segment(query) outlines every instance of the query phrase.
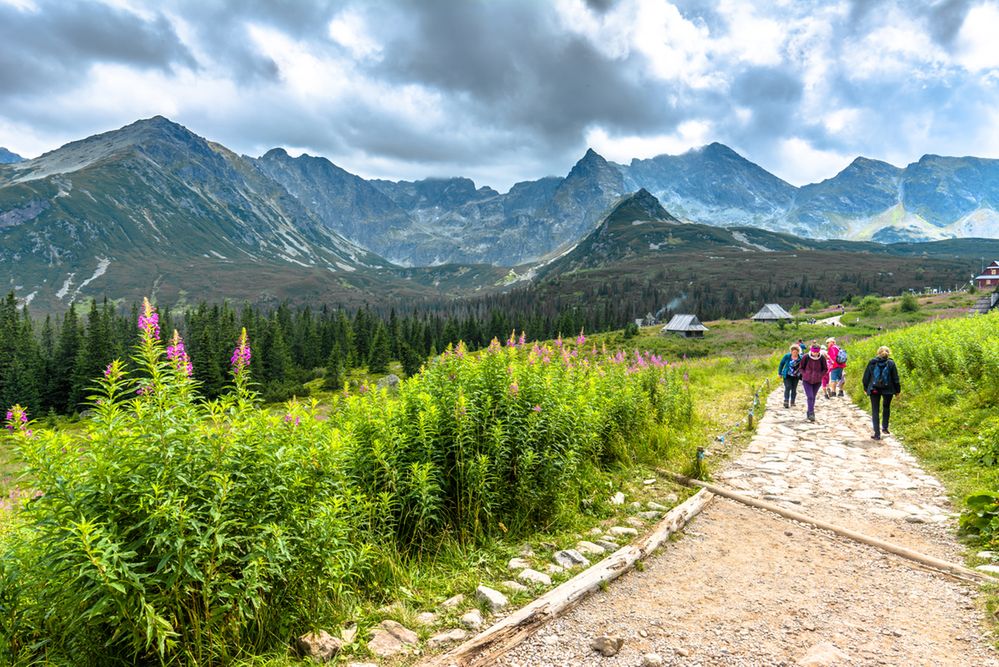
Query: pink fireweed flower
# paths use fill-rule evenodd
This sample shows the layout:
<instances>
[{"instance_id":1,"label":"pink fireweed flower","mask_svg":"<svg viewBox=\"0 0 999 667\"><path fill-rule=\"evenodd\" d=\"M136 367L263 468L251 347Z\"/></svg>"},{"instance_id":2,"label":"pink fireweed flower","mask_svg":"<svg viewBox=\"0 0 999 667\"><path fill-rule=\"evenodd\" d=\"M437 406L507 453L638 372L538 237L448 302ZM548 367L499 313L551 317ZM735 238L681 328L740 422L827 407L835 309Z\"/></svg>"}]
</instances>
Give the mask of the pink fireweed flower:
<instances>
[{"instance_id":1,"label":"pink fireweed flower","mask_svg":"<svg viewBox=\"0 0 999 667\"><path fill-rule=\"evenodd\" d=\"M563 340L561 336L561 334L560 333L555 342L556 347L562 348L563 344Z\"/></svg>"},{"instance_id":2,"label":"pink fireweed flower","mask_svg":"<svg viewBox=\"0 0 999 667\"><path fill-rule=\"evenodd\" d=\"M160 335L160 330L158 318L158 314L147 298L144 298L142 312L138 319L138 326L139 330L155 339L159 339Z\"/></svg>"},{"instance_id":3,"label":"pink fireweed flower","mask_svg":"<svg viewBox=\"0 0 999 667\"><path fill-rule=\"evenodd\" d=\"M489 353L495 353L499 351L501 347L500 343L497 338L494 337L491 341L487 349Z\"/></svg>"},{"instance_id":4,"label":"pink fireweed flower","mask_svg":"<svg viewBox=\"0 0 999 667\"><path fill-rule=\"evenodd\" d=\"M511 396L516 396L519 392L519 386L516 382L510 383L510 385L508 390Z\"/></svg>"},{"instance_id":5,"label":"pink fireweed flower","mask_svg":"<svg viewBox=\"0 0 999 667\"><path fill-rule=\"evenodd\" d=\"M113 372L113 369L112 364L108 364L105 370L104 371L104 375L106 378L110 378Z\"/></svg>"},{"instance_id":6,"label":"pink fireweed flower","mask_svg":"<svg viewBox=\"0 0 999 667\"><path fill-rule=\"evenodd\" d=\"M517 331L513 330L507 340L506 345L509 347L514 347L516 344L516 332Z\"/></svg>"},{"instance_id":7,"label":"pink fireweed flower","mask_svg":"<svg viewBox=\"0 0 999 667\"><path fill-rule=\"evenodd\" d=\"M190 377L193 371L193 367L185 348L183 341L176 330L174 330L170 345L166 349L166 353L167 359L173 361L177 370Z\"/></svg>"},{"instance_id":8,"label":"pink fireweed flower","mask_svg":"<svg viewBox=\"0 0 999 667\"><path fill-rule=\"evenodd\" d=\"M16 431L23 431L30 437L32 432L26 429L28 419L27 410L18 404L14 404L6 413L5 428L12 433Z\"/></svg>"},{"instance_id":9,"label":"pink fireweed flower","mask_svg":"<svg viewBox=\"0 0 999 667\"><path fill-rule=\"evenodd\" d=\"M576 344L581 347L585 344L586 340L586 338L583 332L583 329L581 329L579 334L576 339Z\"/></svg>"},{"instance_id":10,"label":"pink fireweed flower","mask_svg":"<svg viewBox=\"0 0 999 667\"><path fill-rule=\"evenodd\" d=\"M542 412L542 409L540 405L536 405L531 409L535 412L538 413Z\"/></svg>"},{"instance_id":11,"label":"pink fireweed flower","mask_svg":"<svg viewBox=\"0 0 999 667\"><path fill-rule=\"evenodd\" d=\"M246 328L242 328L238 343L231 356L230 363L233 371L236 375L240 375L244 369L250 365L252 353L248 340Z\"/></svg>"},{"instance_id":12,"label":"pink fireweed flower","mask_svg":"<svg viewBox=\"0 0 999 667\"><path fill-rule=\"evenodd\" d=\"M526 343L526 333L522 330L518 339L518 347L523 347Z\"/></svg>"},{"instance_id":13,"label":"pink fireweed flower","mask_svg":"<svg viewBox=\"0 0 999 667\"><path fill-rule=\"evenodd\" d=\"M296 426L300 425L300 417L289 414L284 415L284 422L287 423L292 424Z\"/></svg>"}]
</instances>

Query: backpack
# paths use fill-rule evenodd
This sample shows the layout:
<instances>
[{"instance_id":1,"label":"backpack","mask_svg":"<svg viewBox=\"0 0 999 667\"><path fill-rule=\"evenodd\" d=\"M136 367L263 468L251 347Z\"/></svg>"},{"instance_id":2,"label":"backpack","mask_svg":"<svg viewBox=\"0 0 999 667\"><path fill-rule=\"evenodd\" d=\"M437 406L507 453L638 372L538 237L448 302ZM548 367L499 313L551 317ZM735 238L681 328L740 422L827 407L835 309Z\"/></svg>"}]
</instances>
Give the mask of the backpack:
<instances>
[{"instance_id":1,"label":"backpack","mask_svg":"<svg viewBox=\"0 0 999 667\"><path fill-rule=\"evenodd\" d=\"M891 376L889 366L887 360L876 362L873 369L871 389L883 392L891 387Z\"/></svg>"},{"instance_id":2,"label":"backpack","mask_svg":"<svg viewBox=\"0 0 999 667\"><path fill-rule=\"evenodd\" d=\"M838 352L835 360L837 364L846 364L848 359L848 355L845 349L840 348Z\"/></svg>"},{"instance_id":3,"label":"backpack","mask_svg":"<svg viewBox=\"0 0 999 667\"><path fill-rule=\"evenodd\" d=\"M801 377L800 358L796 360L794 359L789 360L787 376L791 377Z\"/></svg>"}]
</instances>

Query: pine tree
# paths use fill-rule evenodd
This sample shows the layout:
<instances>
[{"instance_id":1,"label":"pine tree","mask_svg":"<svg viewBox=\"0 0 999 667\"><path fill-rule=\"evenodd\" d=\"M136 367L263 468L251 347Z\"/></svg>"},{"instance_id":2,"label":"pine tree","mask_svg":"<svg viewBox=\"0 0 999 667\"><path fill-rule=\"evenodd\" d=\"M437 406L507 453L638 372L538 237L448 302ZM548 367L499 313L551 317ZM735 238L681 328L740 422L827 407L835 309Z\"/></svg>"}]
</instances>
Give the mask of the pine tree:
<instances>
[{"instance_id":1,"label":"pine tree","mask_svg":"<svg viewBox=\"0 0 999 667\"><path fill-rule=\"evenodd\" d=\"M343 354L337 346L334 346L329 355L326 362L326 375L324 381L324 387L329 390L336 391L343 389L344 384L346 377Z\"/></svg>"},{"instance_id":2,"label":"pine tree","mask_svg":"<svg viewBox=\"0 0 999 667\"><path fill-rule=\"evenodd\" d=\"M368 359L368 371L373 374L380 373L386 373L391 356L390 343L387 329L383 321L379 319L375 324L374 331L371 341Z\"/></svg>"},{"instance_id":3,"label":"pine tree","mask_svg":"<svg viewBox=\"0 0 999 667\"><path fill-rule=\"evenodd\" d=\"M416 350L407 343L403 342L401 346L401 360L403 371L407 377L411 377L419 372L423 364L424 360Z\"/></svg>"}]
</instances>

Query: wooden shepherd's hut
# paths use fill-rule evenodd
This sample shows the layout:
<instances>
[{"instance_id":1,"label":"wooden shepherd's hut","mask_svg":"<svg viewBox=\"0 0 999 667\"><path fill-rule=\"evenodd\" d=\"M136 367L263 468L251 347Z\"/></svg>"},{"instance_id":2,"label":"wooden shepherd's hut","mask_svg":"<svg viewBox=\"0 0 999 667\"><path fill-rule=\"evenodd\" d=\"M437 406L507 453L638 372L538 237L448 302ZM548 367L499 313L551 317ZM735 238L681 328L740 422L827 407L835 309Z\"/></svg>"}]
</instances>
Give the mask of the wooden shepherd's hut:
<instances>
[{"instance_id":1,"label":"wooden shepherd's hut","mask_svg":"<svg viewBox=\"0 0 999 667\"><path fill-rule=\"evenodd\" d=\"M661 334L676 334L687 338L696 337L703 337L708 328L703 325L698 319L696 315L690 314L676 314L661 330Z\"/></svg>"},{"instance_id":2,"label":"wooden shepherd's hut","mask_svg":"<svg viewBox=\"0 0 999 667\"><path fill-rule=\"evenodd\" d=\"M782 321L787 322L791 322L794 317L778 304L765 304L757 314L752 317L752 320L756 322L777 322Z\"/></svg>"}]
</instances>

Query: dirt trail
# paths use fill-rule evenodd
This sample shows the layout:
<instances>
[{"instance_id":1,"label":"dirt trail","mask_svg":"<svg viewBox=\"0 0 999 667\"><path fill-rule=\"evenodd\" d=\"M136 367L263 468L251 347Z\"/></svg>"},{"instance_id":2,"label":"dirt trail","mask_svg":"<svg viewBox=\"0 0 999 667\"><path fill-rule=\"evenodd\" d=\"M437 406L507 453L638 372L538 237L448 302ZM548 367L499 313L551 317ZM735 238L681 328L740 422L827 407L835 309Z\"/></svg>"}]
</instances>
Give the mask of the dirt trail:
<instances>
[{"instance_id":1,"label":"dirt trail","mask_svg":"<svg viewBox=\"0 0 999 667\"><path fill-rule=\"evenodd\" d=\"M719 498L688 526L687 535L649 560L644 571L630 573L545 628L496 663L510 667L584 665L642 665L643 653L657 652L667 665L942 665L999 666L975 588L873 548ZM749 447L716 478L719 483L811 515L959 563L961 550L954 540L954 519L940 483L923 471L893 437L871 441L867 415L845 398L819 399L816 424L804 420L803 398L794 409L784 409L776 391ZM608 631L626 639L618 656L603 657L589 649L590 639Z\"/></svg>"}]
</instances>

